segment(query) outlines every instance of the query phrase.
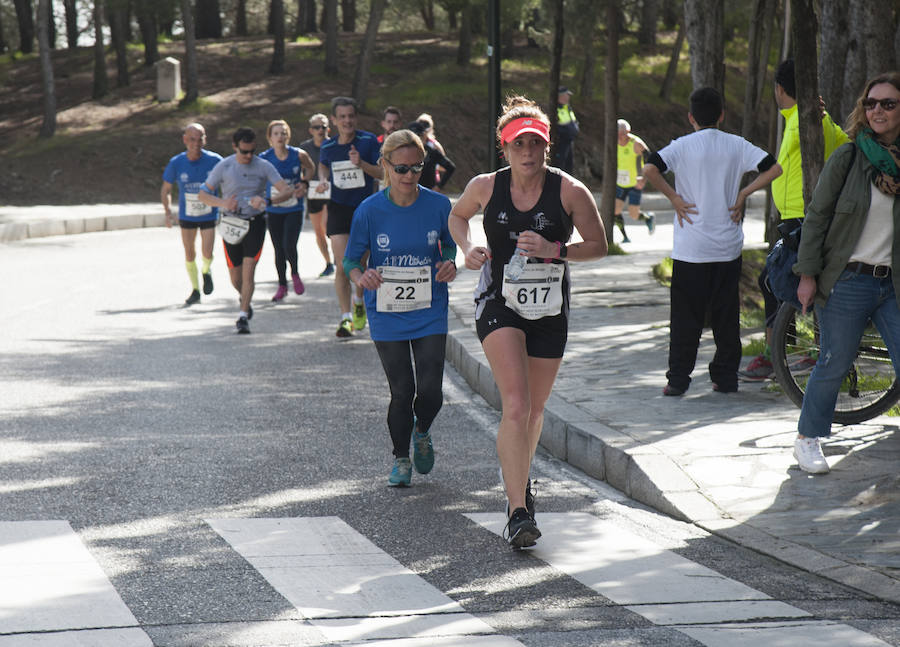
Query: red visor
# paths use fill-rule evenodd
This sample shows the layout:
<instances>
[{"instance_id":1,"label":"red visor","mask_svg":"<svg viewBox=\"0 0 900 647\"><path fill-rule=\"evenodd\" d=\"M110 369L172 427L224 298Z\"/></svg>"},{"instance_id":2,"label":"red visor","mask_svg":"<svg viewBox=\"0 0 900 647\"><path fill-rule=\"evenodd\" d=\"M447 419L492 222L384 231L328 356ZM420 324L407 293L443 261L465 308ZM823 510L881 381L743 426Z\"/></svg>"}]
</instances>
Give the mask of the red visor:
<instances>
[{"instance_id":1,"label":"red visor","mask_svg":"<svg viewBox=\"0 0 900 647\"><path fill-rule=\"evenodd\" d=\"M532 118L518 118L506 125L501 132L501 136L503 143L508 143L520 135L526 133L534 133L541 137L544 141L549 143L550 139L548 126L539 120Z\"/></svg>"}]
</instances>

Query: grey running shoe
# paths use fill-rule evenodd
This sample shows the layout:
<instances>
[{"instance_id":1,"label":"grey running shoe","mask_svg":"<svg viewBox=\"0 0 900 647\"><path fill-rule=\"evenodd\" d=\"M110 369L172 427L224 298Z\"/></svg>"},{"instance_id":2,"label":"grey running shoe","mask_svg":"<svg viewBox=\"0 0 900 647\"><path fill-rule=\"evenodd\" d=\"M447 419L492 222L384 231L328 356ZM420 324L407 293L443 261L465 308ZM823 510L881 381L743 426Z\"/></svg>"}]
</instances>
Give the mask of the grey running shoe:
<instances>
[{"instance_id":1,"label":"grey running shoe","mask_svg":"<svg viewBox=\"0 0 900 647\"><path fill-rule=\"evenodd\" d=\"M197 290L193 290L189 296L185 301L185 306L190 306L200 302L201 298L200 292Z\"/></svg>"},{"instance_id":2,"label":"grey running shoe","mask_svg":"<svg viewBox=\"0 0 900 647\"><path fill-rule=\"evenodd\" d=\"M238 334L250 334L250 330L248 320L247 318L242 316L236 322L236 329Z\"/></svg>"}]
</instances>

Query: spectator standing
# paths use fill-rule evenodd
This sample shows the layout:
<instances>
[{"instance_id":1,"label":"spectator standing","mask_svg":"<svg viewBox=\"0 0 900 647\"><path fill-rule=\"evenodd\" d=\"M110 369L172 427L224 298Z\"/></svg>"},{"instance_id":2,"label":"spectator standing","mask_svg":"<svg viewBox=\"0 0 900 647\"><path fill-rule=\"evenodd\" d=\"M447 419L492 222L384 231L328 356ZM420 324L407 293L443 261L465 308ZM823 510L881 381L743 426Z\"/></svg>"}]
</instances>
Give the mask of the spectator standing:
<instances>
[{"instance_id":1,"label":"spectator standing","mask_svg":"<svg viewBox=\"0 0 900 647\"><path fill-rule=\"evenodd\" d=\"M784 173L772 182L772 196L782 222L788 225L780 227L785 234L801 226L804 215L802 164L793 59L787 59L776 68L774 93L776 102L785 120L785 127L777 160ZM758 279L758 283L764 298L766 321L765 339L766 346L763 354L754 357L740 374L743 380L765 380L774 376L770 347L772 328L779 303L768 285L765 266ZM822 122L826 161L838 147L850 141L846 134L825 111ZM816 360L810 356L798 360L811 369Z\"/></svg>"},{"instance_id":2,"label":"spectator standing","mask_svg":"<svg viewBox=\"0 0 900 647\"><path fill-rule=\"evenodd\" d=\"M820 441L829 436L838 392L856 355L863 332L871 319L885 342L896 374L900 365L900 318L898 274L893 272L893 265L900 267L900 81L900 73L890 72L869 80L848 120L848 133L853 142L838 149L825 164L807 210L794 272L802 277L796 294L805 311L814 304L819 327L819 357L806 385L793 453L801 469L812 474L829 472Z\"/></svg>"},{"instance_id":3,"label":"spectator standing","mask_svg":"<svg viewBox=\"0 0 900 647\"><path fill-rule=\"evenodd\" d=\"M739 284L743 238L743 211L746 198L754 191L765 186L782 172L772 156L739 136L721 132L718 127L724 117L724 100L717 90L707 87L691 93L689 120L695 132L679 138L651 156L643 171L645 177L670 200L678 216L673 237L669 355L664 396L681 396L689 389L701 334L708 313L716 345L715 355L708 367L713 390L724 393L738 391L737 372L741 357L739 314ZM759 171L759 176L744 189L739 189L742 175L753 170ZM661 175L670 169L676 174L678 192Z\"/></svg>"},{"instance_id":4,"label":"spectator standing","mask_svg":"<svg viewBox=\"0 0 900 647\"><path fill-rule=\"evenodd\" d=\"M574 159L574 143L579 133L579 127L577 119L570 103L572 92L566 86L560 86L558 90L557 105L557 140L554 144L554 165L568 173L572 174Z\"/></svg>"}]
</instances>

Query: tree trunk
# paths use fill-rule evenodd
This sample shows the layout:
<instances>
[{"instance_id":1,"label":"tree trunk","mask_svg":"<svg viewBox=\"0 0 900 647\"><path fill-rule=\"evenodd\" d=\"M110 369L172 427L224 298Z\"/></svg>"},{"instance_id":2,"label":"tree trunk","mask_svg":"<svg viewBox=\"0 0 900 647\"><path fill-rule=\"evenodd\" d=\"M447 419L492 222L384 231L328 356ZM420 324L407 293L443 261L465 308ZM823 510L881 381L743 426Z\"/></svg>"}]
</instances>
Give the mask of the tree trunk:
<instances>
[{"instance_id":1,"label":"tree trunk","mask_svg":"<svg viewBox=\"0 0 900 647\"><path fill-rule=\"evenodd\" d=\"M842 123L845 116L842 99L844 92L844 65L847 59L847 49L850 44L849 0L830 0L822 4L822 43L819 49L819 90L825 103L825 107L835 122Z\"/></svg>"},{"instance_id":2,"label":"tree trunk","mask_svg":"<svg viewBox=\"0 0 900 647\"><path fill-rule=\"evenodd\" d=\"M457 11L452 10L447 12L448 24L448 29L451 31L456 31L458 28L458 18Z\"/></svg>"},{"instance_id":3,"label":"tree trunk","mask_svg":"<svg viewBox=\"0 0 900 647\"><path fill-rule=\"evenodd\" d=\"M641 22L637 38L640 45L651 47L656 45L657 26L659 15L659 0L643 0L641 12Z\"/></svg>"},{"instance_id":4,"label":"tree trunk","mask_svg":"<svg viewBox=\"0 0 900 647\"><path fill-rule=\"evenodd\" d=\"M677 72L677 68L681 52L685 38L685 29L683 23L678 23L678 30L664 81L660 91L660 97L666 101L670 101L672 88Z\"/></svg>"},{"instance_id":5,"label":"tree trunk","mask_svg":"<svg viewBox=\"0 0 900 647\"><path fill-rule=\"evenodd\" d=\"M768 59L767 52L763 52L764 25L767 17L766 12L768 0L754 0L751 12L748 40L748 54L746 80L741 134L746 139L751 140L754 127L759 123L755 111L756 99L761 90L764 79L765 70L760 70L759 62L761 58Z\"/></svg>"},{"instance_id":6,"label":"tree trunk","mask_svg":"<svg viewBox=\"0 0 900 647\"><path fill-rule=\"evenodd\" d=\"M551 129L551 142L557 142L558 116L557 106L558 102L558 89L560 85L562 60L564 43L564 0L552 0L549 6L552 13L551 17L554 35L551 53L549 84L549 99L547 103L548 108L547 112L550 119Z\"/></svg>"},{"instance_id":7,"label":"tree trunk","mask_svg":"<svg viewBox=\"0 0 900 647\"><path fill-rule=\"evenodd\" d=\"M8 50L8 46L5 40L4 33L2 16L2 12L0 12L0 54L4 53Z\"/></svg>"},{"instance_id":8,"label":"tree trunk","mask_svg":"<svg viewBox=\"0 0 900 647\"><path fill-rule=\"evenodd\" d=\"M598 16L595 0L579 0L568 3L567 20L572 27L575 36L569 40L574 43L579 59L576 64L576 75L580 97L590 98L593 94L593 86L596 64L595 33ZM534 17L531 24L536 24Z\"/></svg>"},{"instance_id":9,"label":"tree trunk","mask_svg":"<svg viewBox=\"0 0 900 647\"><path fill-rule=\"evenodd\" d=\"M24 55L33 52L33 43L35 35L35 29L32 4L30 0L14 0L14 3L18 26L19 34L19 49Z\"/></svg>"},{"instance_id":10,"label":"tree trunk","mask_svg":"<svg viewBox=\"0 0 900 647\"><path fill-rule=\"evenodd\" d=\"M664 26L669 30L674 29L683 22L678 0L662 0L661 16Z\"/></svg>"},{"instance_id":11,"label":"tree trunk","mask_svg":"<svg viewBox=\"0 0 900 647\"><path fill-rule=\"evenodd\" d=\"M196 29L194 21L193 4L191 0L180 0L184 32L185 54L185 95L180 102L181 107L196 102L199 97L198 76L198 71L196 53Z\"/></svg>"},{"instance_id":12,"label":"tree trunk","mask_svg":"<svg viewBox=\"0 0 900 647\"><path fill-rule=\"evenodd\" d=\"M53 70L49 38L49 25L51 14L51 0L38 0L38 38L44 99L44 117L38 137L48 138L54 136L56 125L56 103Z\"/></svg>"},{"instance_id":13,"label":"tree trunk","mask_svg":"<svg viewBox=\"0 0 900 647\"><path fill-rule=\"evenodd\" d=\"M270 7L270 21L272 24L274 40L273 55L269 70L270 74L280 74L284 72L285 66L285 24L284 5L283 0L271 0Z\"/></svg>"},{"instance_id":14,"label":"tree trunk","mask_svg":"<svg viewBox=\"0 0 900 647\"><path fill-rule=\"evenodd\" d=\"M109 0L107 7L107 19L109 24L111 40L116 55L117 77L117 87L125 87L130 84L128 68L127 53L127 46L124 27L125 19L125 9L122 4L121 0Z\"/></svg>"},{"instance_id":15,"label":"tree trunk","mask_svg":"<svg viewBox=\"0 0 900 647\"><path fill-rule=\"evenodd\" d=\"M866 79L866 49L865 44L863 3L858 0L850 0L848 7L848 44L845 56L839 67L843 69L843 84L841 106L843 115L849 115L854 107L856 98Z\"/></svg>"},{"instance_id":16,"label":"tree trunk","mask_svg":"<svg viewBox=\"0 0 900 647\"><path fill-rule=\"evenodd\" d=\"M237 0L235 9L236 13L235 18L235 35L239 37L246 37L248 33L246 5L246 0ZM271 28L271 11L270 13L270 26ZM269 33L272 33L270 28Z\"/></svg>"},{"instance_id":17,"label":"tree trunk","mask_svg":"<svg viewBox=\"0 0 900 647\"><path fill-rule=\"evenodd\" d=\"M66 46L70 49L76 49L78 46L78 8L76 5L77 0L63 0L63 5L66 11Z\"/></svg>"},{"instance_id":18,"label":"tree trunk","mask_svg":"<svg viewBox=\"0 0 900 647\"><path fill-rule=\"evenodd\" d=\"M607 47L605 81L604 156L600 213L608 244L611 244L613 239L617 158L617 128L619 93L618 86L619 53L618 12L618 1L608 0L606 21L607 27Z\"/></svg>"},{"instance_id":19,"label":"tree trunk","mask_svg":"<svg viewBox=\"0 0 900 647\"><path fill-rule=\"evenodd\" d=\"M98 99L106 95L108 91L108 80L106 71L105 50L103 39L103 0L94 0L93 20L94 26L94 38L95 42L93 47L94 55L93 85L92 98Z\"/></svg>"},{"instance_id":20,"label":"tree trunk","mask_svg":"<svg viewBox=\"0 0 900 647\"><path fill-rule=\"evenodd\" d=\"M365 34L358 58L351 91L352 95L356 100L360 109L364 109L367 97L367 90L369 79L369 75L375 50L378 31L384 12L387 0L371 0L370 11Z\"/></svg>"},{"instance_id":21,"label":"tree trunk","mask_svg":"<svg viewBox=\"0 0 900 647\"><path fill-rule=\"evenodd\" d=\"M459 44L458 48L456 61L459 66L468 66L471 60L472 44L472 19L474 10L471 1L467 1L460 10Z\"/></svg>"},{"instance_id":22,"label":"tree trunk","mask_svg":"<svg viewBox=\"0 0 900 647\"><path fill-rule=\"evenodd\" d=\"M432 32L435 28L434 1L432 0L417 0L419 10L425 24L426 29Z\"/></svg>"},{"instance_id":23,"label":"tree trunk","mask_svg":"<svg viewBox=\"0 0 900 647\"><path fill-rule=\"evenodd\" d=\"M158 25L155 11L151 0L138 0L136 9L137 13L137 19L142 42L144 47L144 66L150 68L159 60L158 39Z\"/></svg>"},{"instance_id":24,"label":"tree trunk","mask_svg":"<svg viewBox=\"0 0 900 647\"><path fill-rule=\"evenodd\" d=\"M894 35L893 22L889 4L869 1L859 3L862 16L863 40L866 50L866 78L868 79L887 71L896 69L896 59L894 47Z\"/></svg>"},{"instance_id":25,"label":"tree trunk","mask_svg":"<svg viewBox=\"0 0 900 647\"><path fill-rule=\"evenodd\" d=\"M809 204L820 172L824 164L824 142L821 113L818 96L816 49L817 41L817 19L814 6L816 0L790 0L793 24L791 29L795 55L795 79L797 94L801 158L802 162L803 190L804 203Z\"/></svg>"},{"instance_id":26,"label":"tree trunk","mask_svg":"<svg viewBox=\"0 0 900 647\"><path fill-rule=\"evenodd\" d=\"M316 18L316 9L315 0L299 0L298 5L298 10L296 28L297 35L302 35L310 33L315 33L317 29Z\"/></svg>"},{"instance_id":27,"label":"tree trunk","mask_svg":"<svg viewBox=\"0 0 900 647\"><path fill-rule=\"evenodd\" d=\"M56 28L53 5L52 2L49 6L46 19L48 30L48 45L51 51L52 50L56 49L56 43L57 35ZM38 18L40 21L40 16L39 7L38 8Z\"/></svg>"},{"instance_id":28,"label":"tree trunk","mask_svg":"<svg viewBox=\"0 0 900 647\"><path fill-rule=\"evenodd\" d=\"M219 0L196 0L195 32L198 39L211 38L217 39L222 37L222 25Z\"/></svg>"},{"instance_id":29,"label":"tree trunk","mask_svg":"<svg viewBox=\"0 0 900 647\"><path fill-rule=\"evenodd\" d=\"M341 0L342 30L347 33L355 33L357 15L356 0Z\"/></svg>"},{"instance_id":30,"label":"tree trunk","mask_svg":"<svg viewBox=\"0 0 900 647\"><path fill-rule=\"evenodd\" d=\"M685 0L684 4L686 37L689 43L692 83L694 90L703 87L713 87L724 95L724 0Z\"/></svg>"},{"instance_id":31,"label":"tree trunk","mask_svg":"<svg viewBox=\"0 0 900 647\"><path fill-rule=\"evenodd\" d=\"M324 70L326 74L338 74L338 68L337 25L337 0L323 0L325 17L324 24L326 35L326 46Z\"/></svg>"}]
</instances>

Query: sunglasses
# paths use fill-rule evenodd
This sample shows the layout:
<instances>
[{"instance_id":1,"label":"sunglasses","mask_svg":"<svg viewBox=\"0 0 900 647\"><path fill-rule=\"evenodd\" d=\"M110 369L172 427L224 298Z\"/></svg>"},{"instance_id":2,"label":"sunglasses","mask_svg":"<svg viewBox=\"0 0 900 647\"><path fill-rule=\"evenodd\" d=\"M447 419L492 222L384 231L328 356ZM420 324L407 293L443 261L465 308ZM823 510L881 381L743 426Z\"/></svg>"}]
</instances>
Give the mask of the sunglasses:
<instances>
[{"instance_id":1,"label":"sunglasses","mask_svg":"<svg viewBox=\"0 0 900 647\"><path fill-rule=\"evenodd\" d=\"M320 125L313 125L309 127L314 130L325 130L327 127L328 126Z\"/></svg>"},{"instance_id":2,"label":"sunglasses","mask_svg":"<svg viewBox=\"0 0 900 647\"><path fill-rule=\"evenodd\" d=\"M254 153L256 149L257 148L243 149L239 147L237 149L238 153L245 155L250 155Z\"/></svg>"},{"instance_id":3,"label":"sunglasses","mask_svg":"<svg viewBox=\"0 0 900 647\"><path fill-rule=\"evenodd\" d=\"M872 111L880 104L883 110L887 112L893 111L898 105L898 100L889 98L883 99L877 99L867 98L861 102L863 107L866 111Z\"/></svg>"},{"instance_id":4,"label":"sunglasses","mask_svg":"<svg viewBox=\"0 0 900 647\"><path fill-rule=\"evenodd\" d=\"M424 163L419 163L411 165L402 164L396 165L391 165L395 173L400 175L404 175L410 172L416 174L421 173L424 168Z\"/></svg>"}]
</instances>

